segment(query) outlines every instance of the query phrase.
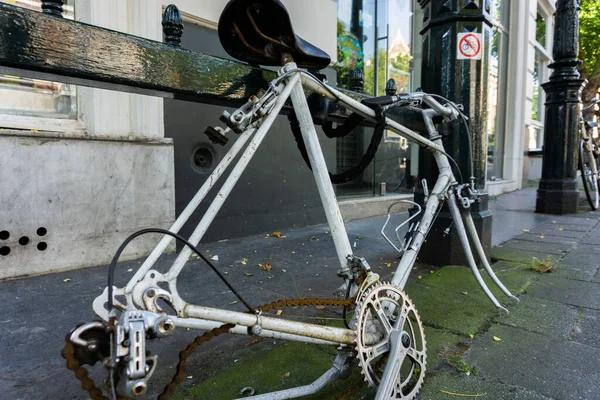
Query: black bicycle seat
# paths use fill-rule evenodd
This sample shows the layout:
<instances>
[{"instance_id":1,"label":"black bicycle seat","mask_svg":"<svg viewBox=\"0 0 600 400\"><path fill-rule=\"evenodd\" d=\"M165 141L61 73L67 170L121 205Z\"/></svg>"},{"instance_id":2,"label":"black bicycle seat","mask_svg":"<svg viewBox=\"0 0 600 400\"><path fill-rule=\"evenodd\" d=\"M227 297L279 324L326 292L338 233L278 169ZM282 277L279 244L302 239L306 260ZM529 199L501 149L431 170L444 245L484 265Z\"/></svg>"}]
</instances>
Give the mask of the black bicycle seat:
<instances>
[{"instance_id":1,"label":"black bicycle seat","mask_svg":"<svg viewBox=\"0 0 600 400\"><path fill-rule=\"evenodd\" d=\"M219 19L218 30L220 42L228 54L237 59L254 65L283 66L282 56L286 54L291 56L298 67L319 70L329 66L331 59L327 53L299 37L294 33L288 12L284 5L278 0L231 0L226 6Z\"/></svg>"}]
</instances>

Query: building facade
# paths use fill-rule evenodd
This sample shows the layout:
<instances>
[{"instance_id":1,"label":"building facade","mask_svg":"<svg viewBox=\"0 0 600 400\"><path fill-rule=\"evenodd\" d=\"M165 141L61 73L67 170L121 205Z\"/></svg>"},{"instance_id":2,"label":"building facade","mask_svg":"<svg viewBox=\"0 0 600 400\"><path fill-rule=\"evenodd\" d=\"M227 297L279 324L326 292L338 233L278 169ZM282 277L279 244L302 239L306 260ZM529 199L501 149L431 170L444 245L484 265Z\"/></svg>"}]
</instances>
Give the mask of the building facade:
<instances>
[{"instance_id":1,"label":"building facade","mask_svg":"<svg viewBox=\"0 0 600 400\"><path fill-rule=\"evenodd\" d=\"M0 210L0 279L107 263L122 240L133 231L147 227L169 227L229 148L216 146L201 134L206 125L215 125L223 108L8 76L0 76L0 200L5 205ZM490 0L494 11L493 46L482 51L490 61L487 132L472 133L488 137L487 191L492 195L516 190L541 176L541 146L543 142L544 97L541 83L547 82L551 53L554 0ZM417 91L425 77L421 73L422 48L420 34L424 17L417 0L283 0L291 15L296 33L331 54L333 64L324 72L329 81L348 89L350 70L358 68L364 72L364 92L373 95L384 94L387 79L394 78L399 91ZM325 220L311 174L301 158L285 117L280 117L206 237L211 240L320 223ZM185 26L182 47L227 58L215 35L219 15L228 0L68 0L65 17L161 42L162 38L161 19L164 8L174 2L182 12ZM337 196L348 216L368 216L382 212L388 203L399 198L410 198L418 171L418 149L404 139L388 131L371 165L351 182L336 187ZM369 144L371 131L363 127L345 138L320 140L331 172L339 172L356 164ZM158 239L151 236L135 241L124 254L124 259L146 255ZM22 7L39 9L40 0L0 0ZM187 236L206 208L207 202L196 212L181 233ZM379 196L383 185L387 196Z\"/></svg>"}]
</instances>

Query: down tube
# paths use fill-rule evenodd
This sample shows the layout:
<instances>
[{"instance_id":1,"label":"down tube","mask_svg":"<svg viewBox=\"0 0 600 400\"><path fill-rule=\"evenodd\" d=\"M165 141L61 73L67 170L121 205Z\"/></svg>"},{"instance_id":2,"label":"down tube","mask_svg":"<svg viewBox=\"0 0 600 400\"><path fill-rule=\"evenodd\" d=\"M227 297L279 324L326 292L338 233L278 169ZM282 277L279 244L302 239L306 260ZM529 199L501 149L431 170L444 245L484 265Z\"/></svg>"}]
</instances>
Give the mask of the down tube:
<instances>
[{"instance_id":1,"label":"down tube","mask_svg":"<svg viewBox=\"0 0 600 400\"><path fill-rule=\"evenodd\" d=\"M446 196L449 186L454 180L454 178L446 156L438 152L434 152L435 156L440 172L436 183L430 196L428 197L425 212L410 248L406 251L402 257L392 280L392 284L403 290L415 261L422 245L432 225L440 203L440 199L442 199Z\"/></svg>"}]
</instances>

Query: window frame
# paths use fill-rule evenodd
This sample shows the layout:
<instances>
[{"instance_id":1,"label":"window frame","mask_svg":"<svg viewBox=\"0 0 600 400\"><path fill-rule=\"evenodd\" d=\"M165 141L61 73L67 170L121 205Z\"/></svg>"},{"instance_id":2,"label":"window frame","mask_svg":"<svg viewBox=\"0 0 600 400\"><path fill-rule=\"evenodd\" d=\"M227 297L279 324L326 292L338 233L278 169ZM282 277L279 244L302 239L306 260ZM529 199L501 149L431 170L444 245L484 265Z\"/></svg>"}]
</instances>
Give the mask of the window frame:
<instances>
[{"instance_id":1,"label":"window frame","mask_svg":"<svg viewBox=\"0 0 600 400\"><path fill-rule=\"evenodd\" d=\"M73 85L74 93L75 91L74 100L77 104L77 111L74 118L59 118L50 116L44 117L4 113L0 112L0 130L12 130L35 131L58 132L80 134L84 133L86 126L81 120L80 101L80 92L77 86ZM73 13L74 19L76 14L75 5L76 1L72 1ZM22 7L7 0L1 2L13 5L17 7Z\"/></svg>"},{"instance_id":2,"label":"window frame","mask_svg":"<svg viewBox=\"0 0 600 400\"><path fill-rule=\"evenodd\" d=\"M538 81L539 87L538 100L538 118L534 120L533 113L534 99L533 92L529 93L532 103L532 109L526 125L528 132L529 138L526 151L530 152L541 151L543 146L546 111L545 108L545 92L541 84L548 81L550 76L550 71L548 67L552 60L551 50L553 41L552 18L552 12L546 0L537 0L537 10L534 29L537 33L537 14L541 15L546 21L545 43L538 42L535 33L533 37L534 42L533 44L534 52L532 74L536 70L536 59L538 63ZM538 143L540 147L532 147L528 145L534 140L531 137L533 130L537 130L542 133Z\"/></svg>"}]
</instances>

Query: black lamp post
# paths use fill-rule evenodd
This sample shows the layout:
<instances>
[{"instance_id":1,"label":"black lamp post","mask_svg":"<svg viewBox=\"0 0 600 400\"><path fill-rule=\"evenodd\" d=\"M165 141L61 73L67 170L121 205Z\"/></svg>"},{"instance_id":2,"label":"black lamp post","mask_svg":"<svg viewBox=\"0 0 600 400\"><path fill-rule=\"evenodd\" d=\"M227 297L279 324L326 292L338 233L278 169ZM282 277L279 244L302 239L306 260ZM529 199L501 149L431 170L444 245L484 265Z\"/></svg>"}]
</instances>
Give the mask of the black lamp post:
<instances>
[{"instance_id":1,"label":"black lamp post","mask_svg":"<svg viewBox=\"0 0 600 400\"><path fill-rule=\"evenodd\" d=\"M438 94L464 106L469 120L470 140L472 145L473 169L472 173L478 189L483 191L486 181L487 149L487 101L489 64L489 49L492 44L491 39L492 20L490 0L462 0L458 1L436 0L418 0L424 12L423 28L421 32L423 43L422 87L425 92ZM450 234L447 238L444 231L453 224L447 207L444 207L438 217L419 256L419 261L437 265L454 264L467 265L459 239L454 229L450 230ZM466 184L471 176L470 167L469 138L463 125L449 126L449 134L444 140L444 145L449 154L456 159ZM485 192L481 198L481 202L473 207L471 212L484 247L488 253L491 245L492 216L488 209L488 196ZM419 157L419 178L427 180L430 190L437 179L438 171L436 164L428 151L421 149ZM416 202L423 203L423 192L420 188L415 195ZM463 59L465 55L475 54L478 50L482 56L471 59ZM459 41L466 46L466 50L460 55ZM476 40L464 40L465 35L478 38Z\"/></svg>"},{"instance_id":2,"label":"black lamp post","mask_svg":"<svg viewBox=\"0 0 600 400\"><path fill-rule=\"evenodd\" d=\"M578 58L579 46L579 0L558 0L556 5L553 52L554 63L549 66L553 71L549 82L542 85L546 93L546 111L543 154L542 176L537 194L536 213L560 214L574 213L578 210L579 194L577 186L577 175L579 134L578 129L581 95L585 83L577 69L581 62Z\"/></svg>"}]
</instances>

